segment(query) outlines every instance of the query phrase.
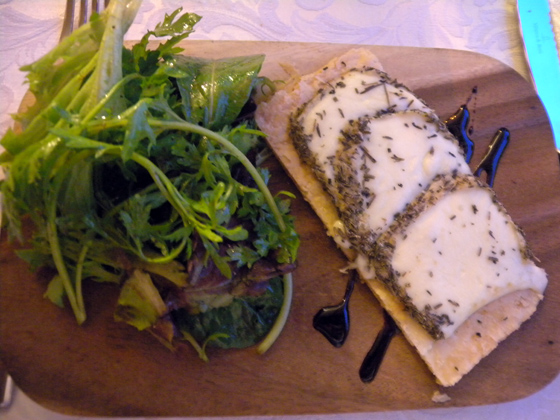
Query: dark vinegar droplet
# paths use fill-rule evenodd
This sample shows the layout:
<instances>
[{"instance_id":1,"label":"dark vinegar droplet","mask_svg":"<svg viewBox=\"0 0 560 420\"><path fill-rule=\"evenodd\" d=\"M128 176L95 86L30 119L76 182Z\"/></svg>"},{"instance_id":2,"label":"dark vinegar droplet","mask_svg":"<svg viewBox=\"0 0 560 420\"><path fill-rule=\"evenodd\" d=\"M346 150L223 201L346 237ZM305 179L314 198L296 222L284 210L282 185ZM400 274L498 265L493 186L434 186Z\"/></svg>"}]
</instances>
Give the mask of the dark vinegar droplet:
<instances>
[{"instance_id":1,"label":"dark vinegar droplet","mask_svg":"<svg viewBox=\"0 0 560 420\"><path fill-rule=\"evenodd\" d=\"M478 86L474 86L471 91L471 93L464 106L468 106L471 111L472 109L472 115L470 119L470 126L467 131L470 136L474 133L474 115L476 112L476 106L478 94ZM472 100L472 106L470 106Z\"/></svg>"},{"instance_id":2,"label":"dark vinegar droplet","mask_svg":"<svg viewBox=\"0 0 560 420\"><path fill-rule=\"evenodd\" d=\"M350 327L349 308L349 302L356 280L357 274L354 270L348 281L344 298L338 305L332 306L327 306L319 310L313 318L313 327L318 331L323 334L332 345L336 347L341 347L344 343L348 335Z\"/></svg>"},{"instance_id":3,"label":"dark vinegar droplet","mask_svg":"<svg viewBox=\"0 0 560 420\"><path fill-rule=\"evenodd\" d=\"M499 162L508 144L509 144L510 134L507 129L502 127L496 133L488 148L487 153L474 171L474 176L480 177L482 171L486 171L486 183L491 187L493 186Z\"/></svg>"},{"instance_id":4,"label":"dark vinegar droplet","mask_svg":"<svg viewBox=\"0 0 560 420\"><path fill-rule=\"evenodd\" d=\"M359 371L360 379L365 383L372 382L377 374L389 345L394 335L398 332L398 328L389 314L384 309L383 313L384 317L384 324L382 330L379 332L373 345L367 354L363 361Z\"/></svg>"},{"instance_id":5,"label":"dark vinegar droplet","mask_svg":"<svg viewBox=\"0 0 560 420\"><path fill-rule=\"evenodd\" d=\"M457 139L465 154L465 160L469 163L472 157L474 150L474 142L470 139L467 127L469 123L470 114L466 105L462 105L457 111L457 112L447 119L445 123L448 129Z\"/></svg>"}]
</instances>

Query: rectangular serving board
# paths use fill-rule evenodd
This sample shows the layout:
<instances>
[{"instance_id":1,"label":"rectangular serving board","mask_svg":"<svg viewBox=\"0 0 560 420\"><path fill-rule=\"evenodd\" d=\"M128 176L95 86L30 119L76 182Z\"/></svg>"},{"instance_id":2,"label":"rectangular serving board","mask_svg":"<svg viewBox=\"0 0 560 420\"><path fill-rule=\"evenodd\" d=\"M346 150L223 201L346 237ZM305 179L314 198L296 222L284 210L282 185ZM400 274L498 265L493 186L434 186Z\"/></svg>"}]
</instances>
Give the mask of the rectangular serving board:
<instances>
[{"instance_id":1,"label":"rectangular serving board","mask_svg":"<svg viewBox=\"0 0 560 420\"><path fill-rule=\"evenodd\" d=\"M173 353L150 336L112 319L118 290L111 286L90 283L86 287L87 323L78 327L69 308L61 310L43 298L47 279L33 273L15 254L16 243L8 243L4 231L0 243L0 356L19 387L35 401L52 410L67 414L95 416L204 416L320 414L467 406L504 402L530 396L552 381L560 370L560 171L548 117L531 84L509 67L489 57L465 51L399 47L366 46L378 55L386 71L420 95L445 120L467 101L475 87L478 93L469 102L474 149L473 166L480 161L496 130L505 126L511 131L511 141L502 160L495 183L496 194L526 234L529 244L550 276L546 296L537 313L455 386L444 390L452 399L444 404L436 404L430 399L438 387L430 372L402 335L395 336L375 381L366 385L359 380L358 369L382 325L382 309L364 284L357 285L350 303L351 332L343 348L334 348L312 326L312 317L322 306L340 302L348 277L339 271L347 264L342 254L327 235L321 223L274 158L270 163L273 190L285 189L294 192L293 212L301 239L299 266L294 275L294 302L286 328L269 352L259 357L254 350L209 350L210 362L204 364L188 346ZM262 53L267 55L261 74L275 80L286 79L285 64L303 74L318 69L330 59L348 50L352 45L221 41L184 41L185 54L214 58Z\"/></svg>"}]
</instances>

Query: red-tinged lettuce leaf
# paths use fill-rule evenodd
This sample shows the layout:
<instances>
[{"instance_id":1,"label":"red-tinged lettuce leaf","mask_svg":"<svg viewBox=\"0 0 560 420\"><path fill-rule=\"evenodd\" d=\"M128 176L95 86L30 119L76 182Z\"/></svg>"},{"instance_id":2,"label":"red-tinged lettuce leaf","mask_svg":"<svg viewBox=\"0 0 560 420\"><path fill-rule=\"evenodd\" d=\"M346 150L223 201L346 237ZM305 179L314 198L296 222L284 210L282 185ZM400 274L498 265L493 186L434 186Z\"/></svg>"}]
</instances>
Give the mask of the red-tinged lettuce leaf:
<instances>
[{"instance_id":1,"label":"red-tinged lettuce leaf","mask_svg":"<svg viewBox=\"0 0 560 420\"><path fill-rule=\"evenodd\" d=\"M283 286L280 278L274 278L269 283L264 293L257 296L236 296L228 306L216 307L197 314L192 314L183 309L173 312L172 316L175 324L182 333L192 336L198 343L203 343L210 339L208 346L224 348L246 348L259 342L270 330L279 313L283 299Z\"/></svg>"}]
</instances>

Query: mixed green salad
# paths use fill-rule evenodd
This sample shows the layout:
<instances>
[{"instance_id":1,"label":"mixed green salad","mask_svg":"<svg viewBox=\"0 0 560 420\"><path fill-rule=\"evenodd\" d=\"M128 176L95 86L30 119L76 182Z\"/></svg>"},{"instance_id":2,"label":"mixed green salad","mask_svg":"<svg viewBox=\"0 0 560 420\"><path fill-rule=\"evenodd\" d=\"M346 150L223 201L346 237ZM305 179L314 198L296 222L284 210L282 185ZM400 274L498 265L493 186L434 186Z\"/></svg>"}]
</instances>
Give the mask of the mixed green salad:
<instances>
[{"instance_id":1,"label":"mixed green salad","mask_svg":"<svg viewBox=\"0 0 560 420\"><path fill-rule=\"evenodd\" d=\"M260 342L258 350L264 353L282 330L290 307L292 279L299 241L289 210L291 195L285 191L273 196L267 186L269 172L260 165L268 152L252 118L252 93L271 82L258 76L264 57L260 55L213 60L184 56L177 44L189 35L201 16L175 10L131 48L124 46L124 37L138 10L142 0L112 0L106 10L83 25L38 61L23 67L36 103L14 117L23 129L7 132L0 142L5 150L0 157L6 176L0 187L3 198L3 213L11 237L23 240L23 221L30 220L33 227L32 246L17 253L35 268L50 267L54 274L44 295L58 306L70 306L79 325L86 320L86 306L82 285L84 281L113 282L120 290L114 318L152 333L172 349L179 342L189 341L206 360L206 344L227 348L243 348ZM150 41L155 37L164 37L154 47Z\"/></svg>"}]
</instances>

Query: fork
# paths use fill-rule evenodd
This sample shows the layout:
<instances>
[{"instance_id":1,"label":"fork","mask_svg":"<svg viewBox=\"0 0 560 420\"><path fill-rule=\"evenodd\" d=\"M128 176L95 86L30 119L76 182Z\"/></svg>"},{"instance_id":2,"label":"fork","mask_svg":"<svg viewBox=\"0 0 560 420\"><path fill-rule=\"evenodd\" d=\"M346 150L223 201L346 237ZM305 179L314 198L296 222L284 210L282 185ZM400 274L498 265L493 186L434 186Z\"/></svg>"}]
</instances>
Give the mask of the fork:
<instances>
[{"instance_id":1,"label":"fork","mask_svg":"<svg viewBox=\"0 0 560 420\"><path fill-rule=\"evenodd\" d=\"M62 28L59 42L72 33L74 29L86 23L90 20L92 14L102 12L107 6L110 0L79 0L80 5L79 9L79 13L76 19L75 13L77 0L67 0ZM12 378L10 377L2 363L0 361L0 410L6 409L10 406L13 399L14 387ZM2 197L0 194L0 231L1 233L2 213ZM0 179L2 179L2 172L0 169Z\"/></svg>"},{"instance_id":2,"label":"fork","mask_svg":"<svg viewBox=\"0 0 560 420\"><path fill-rule=\"evenodd\" d=\"M93 12L99 13L107 7L109 0L80 0L80 7L77 20L75 16L75 7L77 0L67 0L63 24L60 39L61 40L73 32L75 25L79 26L89 21Z\"/></svg>"}]
</instances>

